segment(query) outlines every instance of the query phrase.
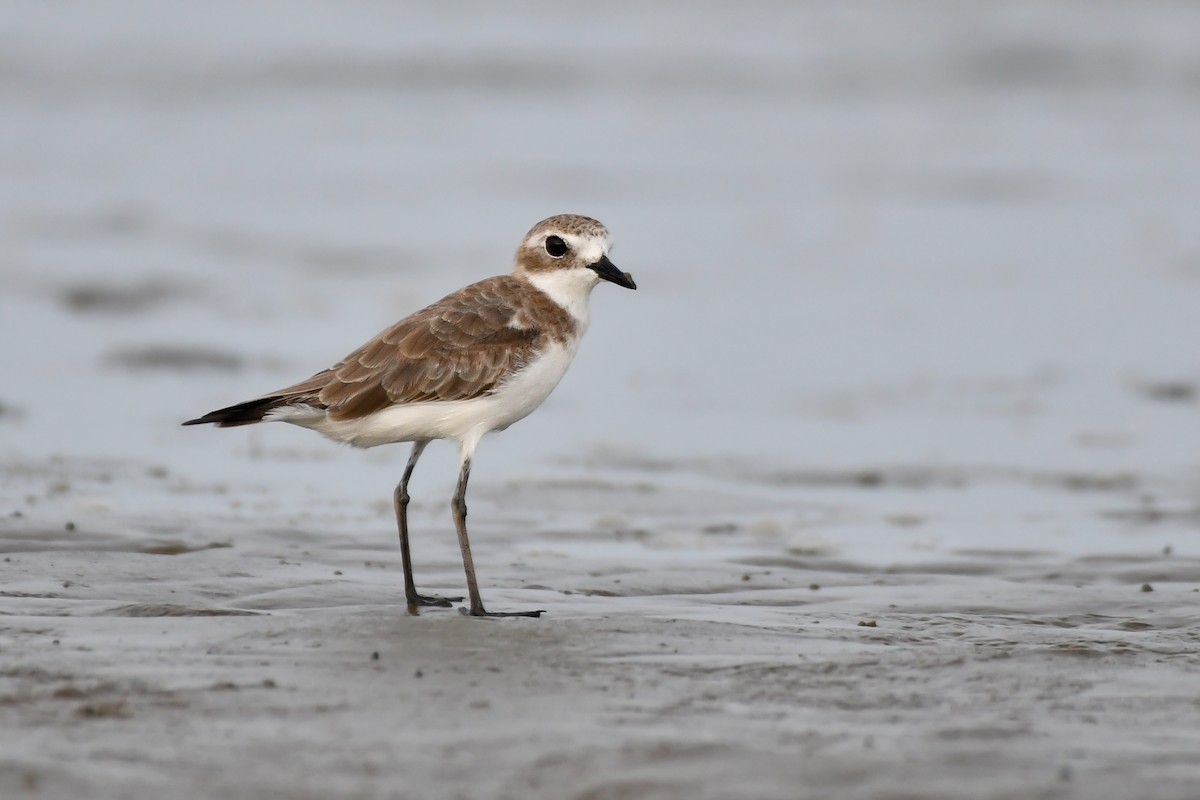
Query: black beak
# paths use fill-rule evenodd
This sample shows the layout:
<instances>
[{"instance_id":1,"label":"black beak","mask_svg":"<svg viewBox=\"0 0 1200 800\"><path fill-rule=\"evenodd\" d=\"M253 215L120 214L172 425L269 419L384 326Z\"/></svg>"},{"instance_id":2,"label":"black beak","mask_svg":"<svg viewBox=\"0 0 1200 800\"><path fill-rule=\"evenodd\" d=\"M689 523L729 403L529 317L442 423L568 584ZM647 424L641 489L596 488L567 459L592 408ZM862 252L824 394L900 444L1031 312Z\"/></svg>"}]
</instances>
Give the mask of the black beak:
<instances>
[{"instance_id":1,"label":"black beak","mask_svg":"<svg viewBox=\"0 0 1200 800\"><path fill-rule=\"evenodd\" d=\"M605 255L598 261L590 265L589 268L596 272L601 279L612 282L620 286L630 289L637 289L636 285L629 273L621 272Z\"/></svg>"}]
</instances>

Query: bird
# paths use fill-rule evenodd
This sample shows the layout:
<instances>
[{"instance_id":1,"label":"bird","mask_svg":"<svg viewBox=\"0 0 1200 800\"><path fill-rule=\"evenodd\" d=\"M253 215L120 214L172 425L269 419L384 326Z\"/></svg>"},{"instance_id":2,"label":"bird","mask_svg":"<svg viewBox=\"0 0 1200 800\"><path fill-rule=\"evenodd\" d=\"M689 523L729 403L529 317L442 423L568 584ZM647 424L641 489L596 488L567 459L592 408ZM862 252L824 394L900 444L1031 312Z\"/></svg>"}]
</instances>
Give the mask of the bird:
<instances>
[{"instance_id":1,"label":"bird","mask_svg":"<svg viewBox=\"0 0 1200 800\"><path fill-rule=\"evenodd\" d=\"M619 270L609 258L613 243L608 229L594 218L564 213L544 219L532 227L518 246L511 273L475 282L396 322L334 365L288 387L187 420L183 426L212 424L223 429L277 420L313 430L330 439L361 448L404 442L412 444L407 464L393 493L408 614L417 615L422 607L452 607L464 598L419 595L413 575L407 516L409 480L426 446L433 440L452 440L458 447L458 479L450 505L467 582L469 606L459 611L473 617L539 617L544 611L488 612L481 600L468 538L466 493L473 460L483 435L504 430L538 408L564 376L588 327L590 292L603 280L631 290L638 288L630 274Z\"/></svg>"}]
</instances>

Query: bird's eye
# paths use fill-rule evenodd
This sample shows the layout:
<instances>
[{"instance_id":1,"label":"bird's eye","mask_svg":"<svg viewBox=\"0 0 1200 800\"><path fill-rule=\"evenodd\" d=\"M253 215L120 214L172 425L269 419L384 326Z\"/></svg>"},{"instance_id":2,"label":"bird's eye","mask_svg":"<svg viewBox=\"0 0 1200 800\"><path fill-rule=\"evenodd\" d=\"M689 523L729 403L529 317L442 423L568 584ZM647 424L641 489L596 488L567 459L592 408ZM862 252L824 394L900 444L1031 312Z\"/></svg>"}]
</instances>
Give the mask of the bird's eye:
<instances>
[{"instance_id":1,"label":"bird's eye","mask_svg":"<svg viewBox=\"0 0 1200 800\"><path fill-rule=\"evenodd\" d=\"M568 251L568 247L562 238L555 236L549 236L546 240L544 246L547 254L555 258L559 258L565 255Z\"/></svg>"}]
</instances>

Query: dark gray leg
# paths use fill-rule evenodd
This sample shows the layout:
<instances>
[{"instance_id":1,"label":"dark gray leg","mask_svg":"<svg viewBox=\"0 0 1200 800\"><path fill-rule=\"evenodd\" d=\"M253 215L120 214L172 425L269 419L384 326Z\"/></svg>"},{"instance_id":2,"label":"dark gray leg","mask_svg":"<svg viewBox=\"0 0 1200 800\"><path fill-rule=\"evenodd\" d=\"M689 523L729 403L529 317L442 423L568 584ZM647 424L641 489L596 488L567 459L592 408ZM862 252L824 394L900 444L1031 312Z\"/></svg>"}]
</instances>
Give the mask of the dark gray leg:
<instances>
[{"instance_id":1,"label":"dark gray leg","mask_svg":"<svg viewBox=\"0 0 1200 800\"><path fill-rule=\"evenodd\" d=\"M406 598L409 614L417 615L419 607L451 607L454 602L461 602L463 598L443 598L431 596L423 596L417 593L413 576L407 528L407 508L410 498L407 487L416 464L428 441L417 441L414 445L401 481L397 486L394 493L394 506L399 532Z\"/></svg>"},{"instance_id":2,"label":"dark gray leg","mask_svg":"<svg viewBox=\"0 0 1200 800\"><path fill-rule=\"evenodd\" d=\"M451 505L467 580L470 603L470 611L459 609L465 614L477 617L539 617L543 611L515 612L500 612L494 613L486 611L482 603L476 579L466 526L467 507L465 501L466 490L470 472L471 461L469 457L463 459L457 486Z\"/></svg>"}]
</instances>

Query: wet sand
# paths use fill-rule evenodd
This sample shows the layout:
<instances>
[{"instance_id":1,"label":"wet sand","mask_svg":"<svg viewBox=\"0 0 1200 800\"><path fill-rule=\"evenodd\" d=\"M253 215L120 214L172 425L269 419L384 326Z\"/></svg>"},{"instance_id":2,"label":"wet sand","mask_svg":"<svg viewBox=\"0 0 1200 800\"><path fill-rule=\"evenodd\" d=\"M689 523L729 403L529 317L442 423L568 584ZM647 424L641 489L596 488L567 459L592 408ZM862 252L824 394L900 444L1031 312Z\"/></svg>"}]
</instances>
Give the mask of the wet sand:
<instances>
[{"instance_id":1,"label":"wet sand","mask_svg":"<svg viewBox=\"0 0 1200 800\"><path fill-rule=\"evenodd\" d=\"M1023 547L952 550L917 543L908 563L879 563L851 549L830 554L816 536L836 537L822 524L806 537L783 532L766 518L736 521L772 505L760 498L705 496L725 509L724 524L698 527L684 511L696 498L641 477L628 483L543 482L483 490L472 508L477 559L487 601L495 609L546 609L543 619L479 621L438 609L406 616L387 515L360 525L219 518L102 518L68 530L40 528L26 517L0 521L3 633L3 785L5 796L445 797L1189 797L1197 781L1196 608L1200 559L1151 549L1157 530L1193 538L1196 509L1173 519L1076 520L1143 536L1142 556L1098 551L1074 558ZM416 516L420 586L444 593L462 592L460 569L450 523L428 505ZM883 485L843 490L868 508L928 490ZM536 519L544 507L593 519L591 525L550 524ZM1118 511L1122 492L1086 493L1087 504ZM887 522L902 539L923 526L905 517ZM947 492L965 495L986 490L968 482ZM84 478L64 494L101 489ZM633 527L612 518L615 507L639 522Z\"/></svg>"},{"instance_id":2,"label":"wet sand","mask_svg":"<svg viewBox=\"0 0 1200 800\"><path fill-rule=\"evenodd\" d=\"M704 2L590 10L587 47L563 35L556 7L477 4L478 29L441 7L206 4L204 12L133 1L72 9L18 3L0 35L0 360L10 378L0 383L0 798L220 797L225 798L1193 798L1199 795L1200 379L1200 251L1196 9L1175 3L813 6L763 3L760 18ZM596 291L590 334L565 382L533 417L482 443L469 494L472 541L484 599L493 610L546 609L541 620L470 620L452 610L405 614L391 498L406 448L353 451L284 425L223 431L182 429L179 422L322 369L398 317L472 280L505 271L519 235L540 217L565 211L594 214L616 232L615 262L638 279L638 293ZM413 551L422 590L460 594L464 583L448 507L455 474L451 447L434 444L413 479Z\"/></svg>"}]
</instances>

